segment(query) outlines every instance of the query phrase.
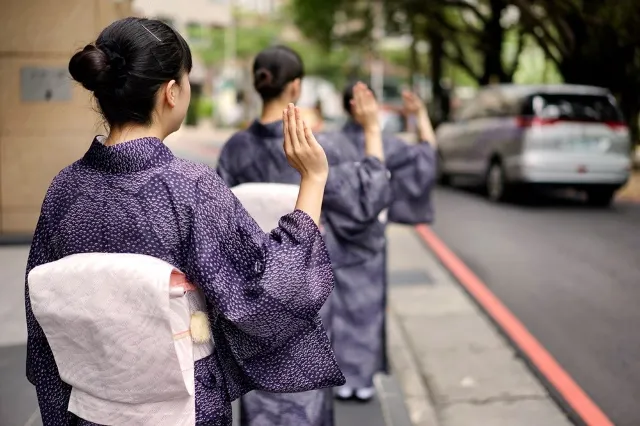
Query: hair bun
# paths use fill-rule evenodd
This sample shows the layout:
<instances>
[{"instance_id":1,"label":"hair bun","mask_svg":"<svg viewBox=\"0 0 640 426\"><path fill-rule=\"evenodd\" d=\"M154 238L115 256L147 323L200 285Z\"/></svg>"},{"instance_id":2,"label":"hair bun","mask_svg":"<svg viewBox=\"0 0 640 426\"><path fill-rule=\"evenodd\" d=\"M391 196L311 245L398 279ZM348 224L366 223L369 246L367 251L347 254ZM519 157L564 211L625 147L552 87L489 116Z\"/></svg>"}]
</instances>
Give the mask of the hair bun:
<instances>
[{"instance_id":1,"label":"hair bun","mask_svg":"<svg viewBox=\"0 0 640 426\"><path fill-rule=\"evenodd\" d=\"M107 39L99 48L101 50L105 53L109 67L108 71L109 73L115 88L122 88L126 83L127 75L128 77L127 64L125 58L120 53L120 49L117 43Z\"/></svg>"},{"instance_id":2,"label":"hair bun","mask_svg":"<svg viewBox=\"0 0 640 426\"><path fill-rule=\"evenodd\" d=\"M254 77L254 88L259 89L271 85L273 81L273 75L268 69L264 68L260 68L255 72Z\"/></svg>"},{"instance_id":3,"label":"hair bun","mask_svg":"<svg viewBox=\"0 0 640 426\"><path fill-rule=\"evenodd\" d=\"M83 50L74 54L69 63L69 71L73 79L83 85L87 90L94 91L107 82L107 73L109 66L108 56L94 45L90 44L84 47Z\"/></svg>"}]
</instances>

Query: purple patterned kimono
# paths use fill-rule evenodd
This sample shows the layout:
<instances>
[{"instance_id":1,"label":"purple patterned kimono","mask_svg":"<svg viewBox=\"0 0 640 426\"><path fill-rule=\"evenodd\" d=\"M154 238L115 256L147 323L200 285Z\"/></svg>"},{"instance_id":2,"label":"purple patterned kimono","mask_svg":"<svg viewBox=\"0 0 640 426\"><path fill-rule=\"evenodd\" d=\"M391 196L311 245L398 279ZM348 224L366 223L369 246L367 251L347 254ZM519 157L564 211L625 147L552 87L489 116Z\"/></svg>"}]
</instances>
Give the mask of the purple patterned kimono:
<instances>
[{"instance_id":1,"label":"purple patterned kimono","mask_svg":"<svg viewBox=\"0 0 640 426\"><path fill-rule=\"evenodd\" d=\"M316 134L317 141L324 147L330 166L329 177L326 185L323 206L324 237L332 260L332 265L335 273L367 258L379 249L369 245L369 240L365 237L369 229L376 226L379 213L389 205L391 194L387 168L377 159L361 155L345 137L338 134ZM265 125L255 121L247 130L236 133L223 148L218 163L218 172L230 186L251 182L265 182L299 184L300 177L288 163L283 150L283 127L281 121ZM241 398L241 425L246 426L333 426L333 395L331 390L319 390L304 393L276 395L264 392L252 392ZM321 312L323 322L331 335L333 317L331 303L327 302Z\"/></svg>"},{"instance_id":2,"label":"purple patterned kimono","mask_svg":"<svg viewBox=\"0 0 640 426\"><path fill-rule=\"evenodd\" d=\"M431 145L423 142L416 145L411 145L392 135L383 135L385 163L391 174L392 199L386 217L382 216L377 224L369 228L362 238L368 240L368 245L377 248L361 261L348 268L334 269L336 276L336 287L332 296L333 314L332 340L339 364L347 380L346 385L352 388L365 388L373 386L374 373L387 370L385 339L385 320L387 283L386 264L386 244L385 229L387 221L406 224L413 224L433 221L433 212L430 198L435 176L436 163L436 153ZM362 159L365 155L364 134L362 128L352 120L344 126L343 133L349 140L350 148L355 148Z\"/></svg>"},{"instance_id":3,"label":"purple patterned kimono","mask_svg":"<svg viewBox=\"0 0 640 426\"><path fill-rule=\"evenodd\" d=\"M319 229L306 213L297 210L283 217L278 227L267 235L261 230L213 169L176 158L160 139L144 138L108 147L95 140L83 158L65 169L54 179L45 198L29 256L27 274L32 268L76 253L97 252L146 254L167 261L185 273L188 279L202 290L206 298L215 344L214 354L195 363L196 425L231 426L231 401L254 389L276 392L296 392L334 386L344 382L318 314L333 287L333 277L329 257ZM28 336L27 377L36 387L44 426L90 425L66 411L71 388L61 381L49 344L31 309L27 287L26 302Z\"/></svg>"}]
</instances>

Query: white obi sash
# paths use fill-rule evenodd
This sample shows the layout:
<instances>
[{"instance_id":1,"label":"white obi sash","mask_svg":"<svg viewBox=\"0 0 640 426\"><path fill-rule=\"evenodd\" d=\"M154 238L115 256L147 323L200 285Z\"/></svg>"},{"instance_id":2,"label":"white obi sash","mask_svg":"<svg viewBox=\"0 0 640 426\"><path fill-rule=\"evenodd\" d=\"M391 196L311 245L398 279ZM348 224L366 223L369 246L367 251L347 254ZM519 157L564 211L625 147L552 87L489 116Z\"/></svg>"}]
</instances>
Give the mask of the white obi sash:
<instances>
[{"instance_id":1,"label":"white obi sash","mask_svg":"<svg viewBox=\"0 0 640 426\"><path fill-rule=\"evenodd\" d=\"M145 255L127 254L87 253L74 255L34 268L28 276L29 293L33 312L44 332L51 348L62 380L72 386L68 410L85 420L104 425L195 426L195 402L194 361L212 354L213 348L204 298L182 273L165 261Z\"/></svg>"},{"instance_id":2,"label":"white obi sash","mask_svg":"<svg viewBox=\"0 0 640 426\"><path fill-rule=\"evenodd\" d=\"M268 232L277 227L281 217L286 215L294 211L297 200L299 189L298 185L290 184L268 183L246 183L231 188L233 192L240 201L249 214L254 218L263 231Z\"/></svg>"}]
</instances>

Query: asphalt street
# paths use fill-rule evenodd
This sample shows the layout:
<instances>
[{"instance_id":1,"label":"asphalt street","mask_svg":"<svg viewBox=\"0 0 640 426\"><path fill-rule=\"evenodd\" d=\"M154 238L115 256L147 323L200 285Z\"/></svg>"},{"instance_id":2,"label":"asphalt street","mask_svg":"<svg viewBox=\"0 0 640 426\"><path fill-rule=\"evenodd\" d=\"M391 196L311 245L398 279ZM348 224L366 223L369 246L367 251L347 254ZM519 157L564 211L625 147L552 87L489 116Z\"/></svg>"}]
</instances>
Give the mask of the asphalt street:
<instances>
[{"instance_id":1,"label":"asphalt street","mask_svg":"<svg viewBox=\"0 0 640 426\"><path fill-rule=\"evenodd\" d=\"M640 398L640 308L640 205L618 203L608 210L590 208L577 201L543 196L525 204L497 205L472 192L449 188L437 190L435 195L436 221L433 228L444 241L485 283L525 325L565 369L618 426L636 426L640 424L640 410L637 403Z\"/></svg>"}]
</instances>

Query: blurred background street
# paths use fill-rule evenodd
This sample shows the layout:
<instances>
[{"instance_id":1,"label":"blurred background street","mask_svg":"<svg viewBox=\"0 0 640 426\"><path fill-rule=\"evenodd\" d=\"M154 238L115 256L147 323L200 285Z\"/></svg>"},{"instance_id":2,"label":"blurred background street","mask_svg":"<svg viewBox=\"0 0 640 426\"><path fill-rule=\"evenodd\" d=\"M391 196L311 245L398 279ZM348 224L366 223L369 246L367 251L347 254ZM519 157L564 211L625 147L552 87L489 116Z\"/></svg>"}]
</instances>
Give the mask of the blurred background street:
<instances>
[{"instance_id":1,"label":"blurred background street","mask_svg":"<svg viewBox=\"0 0 640 426\"><path fill-rule=\"evenodd\" d=\"M640 1L553 0L186 0L181 3L168 0L4 0L0 1L0 211L0 426L32 426L41 424L34 390L25 379L24 269L30 241L47 186L58 171L84 154L93 136L106 132L88 95L70 82L66 68L71 54L95 38L100 29L117 18L136 14L166 21L187 37L194 53L191 103L184 127L165 142L178 156L213 166L226 139L255 119L261 106L252 86L250 66L256 52L272 44L285 44L300 52L306 67L299 105L316 131L338 130L347 119L342 108L342 87L357 78L371 84L381 104L380 119L385 131L413 139L414 124L401 111L401 91L410 88L425 101L435 126L439 147L439 183L433 198L437 218L431 229L528 330L614 425L640 426L640 341L636 331L640 326L640 141ZM390 291L397 333L405 333L410 356L417 366L398 376L415 426L552 425L564 422L559 409L577 410L552 384L554 377L543 377L540 383L519 362L510 376L504 363L487 372L461 373L490 346L516 357L497 336L500 328L482 317L495 321L492 312L473 311L473 325L491 331L491 345L469 334L455 309L435 322L445 336L456 337L458 346L443 348L429 339L445 338L414 317L434 315L454 290L456 303L467 297L436 260L433 249L418 243L410 228L393 228L391 239ZM337 426L384 426L380 404L339 404ZM541 409L520 405L514 410L528 418L492 416L465 411L499 402L502 408L521 400L540 402ZM422 299L405 288L431 289L445 287ZM437 360L458 354L466 355L458 365ZM462 376L443 378L444 366ZM422 400L435 414L423 418ZM473 306L466 298L462 311L469 316ZM531 354L524 348L515 348L526 361ZM414 393L411 382L419 383L426 390ZM541 382L559 402L556 407ZM476 386L484 391L464 393Z\"/></svg>"}]
</instances>

